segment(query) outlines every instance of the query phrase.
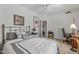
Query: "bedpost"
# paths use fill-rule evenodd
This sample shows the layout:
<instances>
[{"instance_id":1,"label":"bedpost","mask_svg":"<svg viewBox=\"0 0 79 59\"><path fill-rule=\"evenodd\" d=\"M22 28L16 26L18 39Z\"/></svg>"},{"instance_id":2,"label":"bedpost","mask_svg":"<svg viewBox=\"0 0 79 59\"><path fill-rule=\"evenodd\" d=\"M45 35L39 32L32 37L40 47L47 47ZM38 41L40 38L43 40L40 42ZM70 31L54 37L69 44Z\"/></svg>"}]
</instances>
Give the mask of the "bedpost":
<instances>
[{"instance_id":1,"label":"bedpost","mask_svg":"<svg viewBox=\"0 0 79 59\"><path fill-rule=\"evenodd\" d=\"M3 46L5 42L5 25L3 23L1 26L1 42L0 47L1 47L0 51L4 50L3 49ZM0 53L2 53L1 51Z\"/></svg>"},{"instance_id":2,"label":"bedpost","mask_svg":"<svg viewBox=\"0 0 79 59\"><path fill-rule=\"evenodd\" d=\"M2 44L6 43L5 42L5 26L6 25L2 24Z\"/></svg>"},{"instance_id":3,"label":"bedpost","mask_svg":"<svg viewBox=\"0 0 79 59\"><path fill-rule=\"evenodd\" d=\"M31 35L30 29L30 25L29 28L29 32Z\"/></svg>"}]
</instances>

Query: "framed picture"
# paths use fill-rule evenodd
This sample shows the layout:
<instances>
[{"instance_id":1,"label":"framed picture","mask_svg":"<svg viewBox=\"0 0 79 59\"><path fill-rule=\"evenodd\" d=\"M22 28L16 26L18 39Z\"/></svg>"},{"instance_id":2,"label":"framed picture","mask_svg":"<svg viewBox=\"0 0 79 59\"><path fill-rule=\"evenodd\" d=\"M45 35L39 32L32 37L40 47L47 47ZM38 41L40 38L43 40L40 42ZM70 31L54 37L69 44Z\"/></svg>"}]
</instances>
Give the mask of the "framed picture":
<instances>
[{"instance_id":1,"label":"framed picture","mask_svg":"<svg viewBox=\"0 0 79 59\"><path fill-rule=\"evenodd\" d=\"M39 26L39 18L35 16L33 16L33 27L36 28Z\"/></svg>"},{"instance_id":2,"label":"framed picture","mask_svg":"<svg viewBox=\"0 0 79 59\"><path fill-rule=\"evenodd\" d=\"M23 16L15 15L14 16L14 25L24 25L24 17Z\"/></svg>"}]
</instances>

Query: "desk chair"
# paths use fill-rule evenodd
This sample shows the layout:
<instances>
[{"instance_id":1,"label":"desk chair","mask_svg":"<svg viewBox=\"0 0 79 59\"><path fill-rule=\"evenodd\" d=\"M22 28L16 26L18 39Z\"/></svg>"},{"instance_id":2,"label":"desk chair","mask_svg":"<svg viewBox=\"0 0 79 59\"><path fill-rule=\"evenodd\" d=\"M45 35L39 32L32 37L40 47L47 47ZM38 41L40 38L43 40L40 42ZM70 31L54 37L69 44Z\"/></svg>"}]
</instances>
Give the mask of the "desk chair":
<instances>
[{"instance_id":1,"label":"desk chair","mask_svg":"<svg viewBox=\"0 0 79 59\"><path fill-rule=\"evenodd\" d=\"M71 33L66 33L64 28L62 28L63 37L67 39L62 41L64 42L64 41L69 43L70 41Z\"/></svg>"}]
</instances>

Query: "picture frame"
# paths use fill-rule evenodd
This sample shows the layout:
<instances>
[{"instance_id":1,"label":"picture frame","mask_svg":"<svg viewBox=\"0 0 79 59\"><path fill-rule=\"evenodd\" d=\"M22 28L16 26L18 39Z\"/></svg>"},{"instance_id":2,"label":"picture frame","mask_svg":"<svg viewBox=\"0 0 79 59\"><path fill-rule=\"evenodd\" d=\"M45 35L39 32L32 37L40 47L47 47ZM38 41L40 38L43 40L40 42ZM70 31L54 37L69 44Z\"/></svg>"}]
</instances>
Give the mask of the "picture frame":
<instances>
[{"instance_id":1,"label":"picture frame","mask_svg":"<svg viewBox=\"0 0 79 59\"><path fill-rule=\"evenodd\" d=\"M33 26L34 28L38 28L39 26L39 18L37 16L33 16Z\"/></svg>"},{"instance_id":2,"label":"picture frame","mask_svg":"<svg viewBox=\"0 0 79 59\"><path fill-rule=\"evenodd\" d=\"M24 25L24 17L19 15L15 15L14 13L14 25Z\"/></svg>"}]
</instances>

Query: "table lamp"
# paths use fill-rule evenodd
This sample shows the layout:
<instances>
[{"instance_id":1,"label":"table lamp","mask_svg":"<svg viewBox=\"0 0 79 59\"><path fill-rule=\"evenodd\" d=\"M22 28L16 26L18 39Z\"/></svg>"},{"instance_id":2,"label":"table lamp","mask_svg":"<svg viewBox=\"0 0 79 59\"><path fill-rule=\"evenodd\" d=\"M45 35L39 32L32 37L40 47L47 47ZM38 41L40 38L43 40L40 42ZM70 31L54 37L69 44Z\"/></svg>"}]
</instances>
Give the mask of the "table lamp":
<instances>
[{"instance_id":1,"label":"table lamp","mask_svg":"<svg viewBox=\"0 0 79 59\"><path fill-rule=\"evenodd\" d=\"M72 29L72 33L75 33L75 31L77 28L78 27L74 24L71 24L70 28Z\"/></svg>"}]
</instances>

